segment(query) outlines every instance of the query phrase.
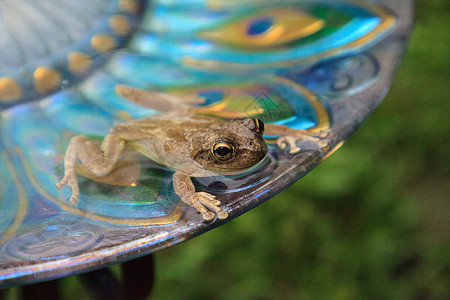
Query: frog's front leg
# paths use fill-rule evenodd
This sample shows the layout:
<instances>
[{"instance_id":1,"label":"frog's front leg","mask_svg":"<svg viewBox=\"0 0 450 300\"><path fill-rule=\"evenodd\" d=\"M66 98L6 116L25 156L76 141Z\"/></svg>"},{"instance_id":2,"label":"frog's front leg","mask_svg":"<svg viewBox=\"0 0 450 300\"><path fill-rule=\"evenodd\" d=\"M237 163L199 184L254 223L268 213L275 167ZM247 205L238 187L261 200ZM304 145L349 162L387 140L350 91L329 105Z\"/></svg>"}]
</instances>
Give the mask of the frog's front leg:
<instances>
[{"instance_id":1,"label":"frog's front leg","mask_svg":"<svg viewBox=\"0 0 450 300\"><path fill-rule=\"evenodd\" d=\"M62 189L62 185L68 185L72 190L72 194L69 202L74 205L78 202L79 194L78 182L76 177L75 166L78 158L84 166L96 176L102 176L107 174L111 171L125 147L125 141L120 138L117 134L111 133L105 137L100 146L82 135L76 136L72 138L67 149L64 160L64 176L61 181L56 184L57 189Z\"/></svg>"},{"instance_id":2,"label":"frog's front leg","mask_svg":"<svg viewBox=\"0 0 450 300\"><path fill-rule=\"evenodd\" d=\"M315 142L323 151L328 150L329 146L329 143L326 137L329 133L326 131L319 132L318 137L313 136L312 133L306 130L298 129L293 129L289 127L284 125L270 124L265 125L264 135L275 136L279 135L279 138L277 140L277 144L282 150L289 144L291 154L297 153L301 150L296 144L297 141L306 139Z\"/></svg>"},{"instance_id":3,"label":"frog's front leg","mask_svg":"<svg viewBox=\"0 0 450 300\"><path fill-rule=\"evenodd\" d=\"M176 171L173 176L173 181L174 189L177 194L183 202L193 207L202 214L205 221L209 222L213 220L215 216L212 212L205 208L208 208L216 212L219 219L226 219L228 216L228 212L225 211L218 206L221 202L215 199L215 196L205 192L196 192L190 176L185 173L181 171Z\"/></svg>"}]
</instances>

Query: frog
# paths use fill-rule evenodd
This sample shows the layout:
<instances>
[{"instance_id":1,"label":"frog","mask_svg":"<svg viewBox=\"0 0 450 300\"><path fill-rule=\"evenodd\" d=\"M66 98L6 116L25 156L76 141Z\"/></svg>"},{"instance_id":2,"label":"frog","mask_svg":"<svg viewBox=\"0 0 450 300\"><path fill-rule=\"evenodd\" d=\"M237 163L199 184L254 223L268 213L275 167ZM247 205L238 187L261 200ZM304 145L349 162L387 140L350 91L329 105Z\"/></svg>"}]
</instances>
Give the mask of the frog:
<instances>
[{"instance_id":1,"label":"frog","mask_svg":"<svg viewBox=\"0 0 450 300\"><path fill-rule=\"evenodd\" d=\"M292 129L285 125L267 124L256 118L249 118L226 120L212 116L195 113L196 105L204 102L204 98L197 95L176 95L140 89L125 85L116 85L115 92L132 103L160 111L161 113L138 119L134 119L124 123L115 123L100 144L83 135L78 135L71 138L64 157L64 177L55 185L60 190L65 184L73 190L69 200L71 205L76 205L79 200L79 190L76 171L76 166L78 162L94 176L99 177L109 174L118 162L121 155L126 149L139 152L150 159L174 171L172 178L174 191L184 203L193 208L202 215L204 221L210 222L217 218L221 220L227 219L229 214L224 208L220 207L221 203L216 196L204 191L196 191L192 178L198 177L221 176L242 174L258 165L267 155L267 145L263 137L265 133L272 136L279 135L277 143L280 148L290 147L290 153L297 153L301 149L295 144L299 140L306 139L314 141L324 150L328 145L328 141L320 137L315 137L305 130Z\"/></svg>"}]
</instances>

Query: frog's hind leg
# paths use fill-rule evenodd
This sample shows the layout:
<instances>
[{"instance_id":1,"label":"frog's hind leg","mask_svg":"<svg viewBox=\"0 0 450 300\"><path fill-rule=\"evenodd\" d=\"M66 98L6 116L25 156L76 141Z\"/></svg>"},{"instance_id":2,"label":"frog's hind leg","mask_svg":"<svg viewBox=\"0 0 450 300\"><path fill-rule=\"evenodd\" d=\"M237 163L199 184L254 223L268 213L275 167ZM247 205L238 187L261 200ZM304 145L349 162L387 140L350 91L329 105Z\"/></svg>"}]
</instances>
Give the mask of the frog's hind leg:
<instances>
[{"instance_id":1,"label":"frog's hind leg","mask_svg":"<svg viewBox=\"0 0 450 300\"><path fill-rule=\"evenodd\" d=\"M62 185L68 185L72 190L72 195L69 203L74 204L78 201L79 193L78 183L75 171L75 165L78 159L80 160L82 165L96 176L102 176L107 174L111 171L118 160L125 147L126 142L120 138L117 134L111 133L105 137L100 146L82 135L76 136L72 138L67 149L64 160L64 165L65 171L63 179L55 185L58 189L62 189Z\"/></svg>"},{"instance_id":2,"label":"frog's hind leg","mask_svg":"<svg viewBox=\"0 0 450 300\"><path fill-rule=\"evenodd\" d=\"M119 95L132 102L140 106L149 108L160 111L180 111L192 108L196 104L200 104L205 102L205 99L195 94L185 95L177 95L162 93L140 89L125 85L115 85L115 92Z\"/></svg>"}]
</instances>

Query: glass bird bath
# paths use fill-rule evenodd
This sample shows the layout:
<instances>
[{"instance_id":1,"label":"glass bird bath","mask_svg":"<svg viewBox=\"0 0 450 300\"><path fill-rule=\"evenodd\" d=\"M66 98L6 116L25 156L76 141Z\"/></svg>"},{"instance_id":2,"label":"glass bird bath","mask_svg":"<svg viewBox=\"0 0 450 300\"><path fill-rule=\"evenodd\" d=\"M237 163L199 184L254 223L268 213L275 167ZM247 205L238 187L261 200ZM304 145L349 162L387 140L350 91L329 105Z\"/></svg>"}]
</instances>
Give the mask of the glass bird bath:
<instances>
[{"instance_id":1,"label":"glass bird bath","mask_svg":"<svg viewBox=\"0 0 450 300\"><path fill-rule=\"evenodd\" d=\"M381 101L388 89L394 72L405 49L412 25L413 1L333 1L287 0L283 1L181 0L136 1L131 0L30 1L1 1L0 21L0 287L36 282L88 271L132 259L187 240L238 216L272 197L302 177L339 147L361 124ZM180 96L195 95L205 100L194 109L200 114L227 119L254 117L264 122L308 130L312 135L325 131L329 147L325 150L308 141L297 141L301 151L295 154L272 143L275 136L267 136L268 154L258 165L243 174L193 178L196 190L214 194L230 216L225 220L204 221L201 214L183 203L173 190L172 171L136 152L126 151L116 166L114 181L106 182L79 175L80 201L75 205L69 204L70 188L58 190L55 185L64 175L64 155L71 137L81 134L100 141L116 123L153 115L159 112L130 102L115 93L114 88L119 84Z\"/></svg>"}]
</instances>

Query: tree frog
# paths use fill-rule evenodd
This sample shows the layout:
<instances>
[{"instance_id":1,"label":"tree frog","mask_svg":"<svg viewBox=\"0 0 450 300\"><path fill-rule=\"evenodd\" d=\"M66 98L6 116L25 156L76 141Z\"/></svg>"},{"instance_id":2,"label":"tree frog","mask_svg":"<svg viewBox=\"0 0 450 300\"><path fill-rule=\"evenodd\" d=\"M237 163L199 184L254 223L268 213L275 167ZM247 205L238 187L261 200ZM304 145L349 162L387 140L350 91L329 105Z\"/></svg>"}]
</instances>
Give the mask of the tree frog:
<instances>
[{"instance_id":1,"label":"tree frog","mask_svg":"<svg viewBox=\"0 0 450 300\"><path fill-rule=\"evenodd\" d=\"M173 179L174 190L181 200L201 213L205 221L209 222L217 218L226 219L229 213L220 207L221 202L212 194L195 190L191 177L199 177L240 174L259 163L267 154L267 147L263 137L264 132L270 135L280 135L277 142L280 147L290 146L292 154L301 150L296 145L297 140L306 138L317 142L320 147L324 148L328 147L328 140L314 137L310 133L303 130L295 130L283 125L265 124L256 118L248 118L241 120L224 120L210 116L195 114L194 103L201 103L203 99L195 95L177 96L138 89L124 85L118 85L115 89L116 93L137 104L164 112L160 114L130 121L126 123L116 123L99 145L81 134L71 139L64 158L64 176L56 185L58 189L67 184L72 190L70 202L73 206L78 202L79 191L75 168L78 161L95 176L104 176L111 172L125 148L130 148L141 153L156 162L174 170Z\"/></svg>"}]
</instances>

